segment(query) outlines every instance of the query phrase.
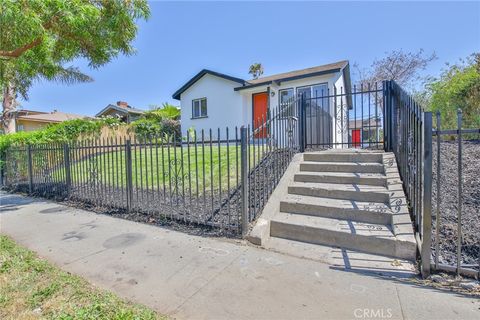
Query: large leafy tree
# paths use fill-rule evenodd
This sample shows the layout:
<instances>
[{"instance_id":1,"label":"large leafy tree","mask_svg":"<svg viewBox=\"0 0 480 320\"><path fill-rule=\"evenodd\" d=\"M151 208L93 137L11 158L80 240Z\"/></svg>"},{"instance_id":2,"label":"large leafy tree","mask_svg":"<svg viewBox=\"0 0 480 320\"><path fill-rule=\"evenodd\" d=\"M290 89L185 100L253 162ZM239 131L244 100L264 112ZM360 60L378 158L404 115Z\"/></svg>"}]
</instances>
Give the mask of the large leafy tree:
<instances>
[{"instance_id":1,"label":"large leafy tree","mask_svg":"<svg viewBox=\"0 0 480 320\"><path fill-rule=\"evenodd\" d=\"M463 110L463 127L468 128L476 128L480 127L480 53L476 53L467 58L457 63L448 66L444 69L439 78L434 80L426 85L426 93L429 109L435 112L440 110L442 121L442 127L447 128L457 128L457 109Z\"/></svg>"},{"instance_id":2,"label":"large leafy tree","mask_svg":"<svg viewBox=\"0 0 480 320\"><path fill-rule=\"evenodd\" d=\"M11 115L15 108L15 100L18 93L28 99L28 90L34 81L41 79L60 81L68 84L93 80L75 67L66 64L77 58L87 59L91 68L97 68L107 63L120 54L130 55L135 52L131 44L139 30L135 22L139 19L147 19L150 13L147 0L1 0L0 5L0 84L2 91L3 125L7 130L11 122Z\"/></svg>"}]
</instances>

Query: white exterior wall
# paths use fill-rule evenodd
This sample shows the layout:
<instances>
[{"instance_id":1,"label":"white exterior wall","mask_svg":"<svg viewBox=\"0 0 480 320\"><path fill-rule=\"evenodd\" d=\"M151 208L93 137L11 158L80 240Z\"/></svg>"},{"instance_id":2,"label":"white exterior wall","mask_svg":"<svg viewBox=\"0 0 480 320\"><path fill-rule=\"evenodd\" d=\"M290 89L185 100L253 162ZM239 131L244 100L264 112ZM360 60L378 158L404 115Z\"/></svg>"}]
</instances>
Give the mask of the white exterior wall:
<instances>
[{"instance_id":1,"label":"white exterior wall","mask_svg":"<svg viewBox=\"0 0 480 320\"><path fill-rule=\"evenodd\" d=\"M328 74L320 76L305 78L297 80L281 82L279 86L272 84L253 88L240 91L243 97L243 114L244 124L251 124L253 114L252 103L252 96L253 94L267 91L267 87L270 87L270 92L275 92L274 96L269 98L269 103L270 111L279 106L279 90L293 88L296 96L296 89L300 87L317 85L318 84L327 84L329 91L328 95L333 96L335 87L338 94L345 91L345 85L343 72L338 72L333 74ZM333 97L329 99L330 113L332 115L332 143L348 143L348 133L346 130L346 124L348 110L347 101L345 97L334 99ZM343 125L344 131L342 135L342 127L341 116L343 113L344 119ZM307 127L315 126L315 123L311 124L307 117ZM335 107L337 110L337 121L333 120L335 113ZM316 134L315 128L311 131Z\"/></svg>"},{"instance_id":2,"label":"white exterior wall","mask_svg":"<svg viewBox=\"0 0 480 320\"><path fill-rule=\"evenodd\" d=\"M346 143L343 146L337 145L336 148L346 148L349 146L346 144L349 140L348 125L348 115L349 111L348 107L348 100L346 96L341 96L341 98L336 100L336 118L334 132L334 143ZM339 73L336 81L335 86L337 94L345 94L346 87L343 73Z\"/></svg>"},{"instance_id":3,"label":"white exterior wall","mask_svg":"<svg viewBox=\"0 0 480 320\"><path fill-rule=\"evenodd\" d=\"M256 93L266 92L270 86L270 92L275 92L274 96L269 95L269 105L270 111L279 106L279 90L293 88L295 93L297 88L327 83L330 95L334 95L334 87L339 95L342 87L345 93L344 77L342 72L282 82L279 86L271 84L238 91L233 90L241 85L235 82L207 74L181 94L181 121L182 135L186 136L189 128L194 128L200 137L201 129L205 130L205 138L209 136L209 129L213 129L213 137L217 137L217 128L221 127L221 139L225 138L225 128L229 127L231 137L234 137L234 128L252 124L253 109L252 105L253 101L252 96ZM348 109L345 97L341 99L329 99L330 113L334 118L336 107L337 117L336 126L332 126L332 143L348 142L348 133L346 129L346 122L343 123L344 132L342 134L341 118L342 108L345 122ZM192 119L192 100L207 97L207 118Z\"/></svg>"},{"instance_id":4,"label":"white exterior wall","mask_svg":"<svg viewBox=\"0 0 480 320\"><path fill-rule=\"evenodd\" d=\"M296 88L298 87L309 86L319 84L327 83L330 91L332 92L336 78L335 75L328 74L326 75L306 78L297 80L281 82L280 86L272 85L268 85L256 87L255 88L242 90L240 91L243 97L243 103L245 110L245 115L244 119L248 119L248 123L250 123L253 115L252 102L252 96L254 93L258 93L267 91L267 87L270 86L270 92L275 92L274 96L269 98L269 106L271 110L278 107L279 101L279 95L278 91L284 89L293 88L296 95Z\"/></svg>"},{"instance_id":5,"label":"white exterior wall","mask_svg":"<svg viewBox=\"0 0 480 320\"><path fill-rule=\"evenodd\" d=\"M242 98L238 92L233 89L241 85L239 83L207 74L206 74L185 91L181 95L181 124L182 136L186 136L189 128L195 129L200 140L201 130L205 130L205 138L209 138L209 130L212 129L212 136L216 139L218 130L216 129L221 128L221 139L225 138L226 127L229 127L231 138L235 135L234 128L241 125L243 116L242 111ZM192 119L192 99L207 98L207 118Z\"/></svg>"}]
</instances>

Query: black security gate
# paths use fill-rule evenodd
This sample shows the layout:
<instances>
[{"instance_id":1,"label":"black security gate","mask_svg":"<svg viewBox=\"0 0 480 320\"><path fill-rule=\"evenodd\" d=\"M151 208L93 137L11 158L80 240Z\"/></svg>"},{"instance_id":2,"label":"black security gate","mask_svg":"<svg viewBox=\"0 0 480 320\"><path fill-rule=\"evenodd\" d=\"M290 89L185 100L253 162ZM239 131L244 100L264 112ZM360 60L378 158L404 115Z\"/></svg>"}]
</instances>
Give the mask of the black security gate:
<instances>
[{"instance_id":1,"label":"black security gate","mask_svg":"<svg viewBox=\"0 0 480 320\"><path fill-rule=\"evenodd\" d=\"M303 94L298 97L300 125L300 143L304 150L335 148L351 148L384 149L384 127L385 121L384 104L386 93L382 84L368 84L345 89L334 87L334 90L316 91L315 96Z\"/></svg>"}]
</instances>

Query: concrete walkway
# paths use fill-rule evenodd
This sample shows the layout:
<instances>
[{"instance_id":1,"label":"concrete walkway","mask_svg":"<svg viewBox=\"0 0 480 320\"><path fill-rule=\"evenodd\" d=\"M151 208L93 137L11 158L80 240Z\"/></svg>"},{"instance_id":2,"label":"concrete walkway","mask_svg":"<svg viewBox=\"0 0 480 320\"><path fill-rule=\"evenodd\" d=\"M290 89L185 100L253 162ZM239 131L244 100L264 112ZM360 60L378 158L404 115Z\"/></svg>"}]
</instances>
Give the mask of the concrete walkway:
<instances>
[{"instance_id":1,"label":"concrete walkway","mask_svg":"<svg viewBox=\"0 0 480 320\"><path fill-rule=\"evenodd\" d=\"M365 319L375 318L402 319L480 319L480 301L474 298L444 291L417 286L412 279L384 277L377 274L342 270L326 264L272 252L246 245L238 241L197 237L156 227L113 218L63 206L56 203L2 193L0 197L0 231L66 270L84 277L94 284L112 291L125 298L142 303L174 318L187 319Z\"/></svg>"}]
</instances>

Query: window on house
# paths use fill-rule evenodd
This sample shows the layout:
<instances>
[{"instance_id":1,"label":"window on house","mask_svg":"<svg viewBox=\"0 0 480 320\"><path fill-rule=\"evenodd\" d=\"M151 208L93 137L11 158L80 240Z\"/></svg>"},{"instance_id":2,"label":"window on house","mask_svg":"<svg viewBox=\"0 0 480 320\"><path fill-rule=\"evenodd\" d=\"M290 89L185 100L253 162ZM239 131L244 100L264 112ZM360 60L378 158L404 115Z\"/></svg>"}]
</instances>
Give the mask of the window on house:
<instances>
[{"instance_id":1,"label":"window on house","mask_svg":"<svg viewBox=\"0 0 480 320\"><path fill-rule=\"evenodd\" d=\"M292 109L294 105L293 103L294 95L294 89L292 88L288 88L290 89L285 89L279 90L279 99L280 113L281 117L286 117L289 115L293 115L294 109Z\"/></svg>"},{"instance_id":2,"label":"window on house","mask_svg":"<svg viewBox=\"0 0 480 320\"><path fill-rule=\"evenodd\" d=\"M303 96L305 105L306 105L306 110L305 110L307 117L316 117L318 113L324 112L328 113L328 88L327 84L318 84L320 85L308 86L297 88L297 93L298 97Z\"/></svg>"},{"instance_id":3,"label":"window on house","mask_svg":"<svg viewBox=\"0 0 480 320\"><path fill-rule=\"evenodd\" d=\"M18 125L17 126L17 131L24 131L24 125L20 124Z\"/></svg>"},{"instance_id":4,"label":"window on house","mask_svg":"<svg viewBox=\"0 0 480 320\"><path fill-rule=\"evenodd\" d=\"M198 99L192 100L192 118L198 118L207 117L207 99L205 98L200 98L202 99Z\"/></svg>"}]
</instances>

